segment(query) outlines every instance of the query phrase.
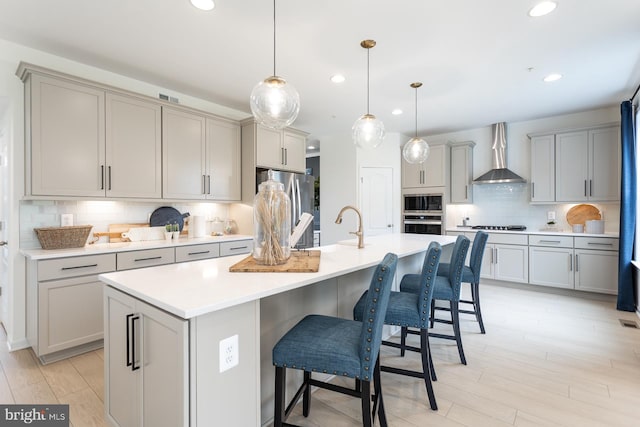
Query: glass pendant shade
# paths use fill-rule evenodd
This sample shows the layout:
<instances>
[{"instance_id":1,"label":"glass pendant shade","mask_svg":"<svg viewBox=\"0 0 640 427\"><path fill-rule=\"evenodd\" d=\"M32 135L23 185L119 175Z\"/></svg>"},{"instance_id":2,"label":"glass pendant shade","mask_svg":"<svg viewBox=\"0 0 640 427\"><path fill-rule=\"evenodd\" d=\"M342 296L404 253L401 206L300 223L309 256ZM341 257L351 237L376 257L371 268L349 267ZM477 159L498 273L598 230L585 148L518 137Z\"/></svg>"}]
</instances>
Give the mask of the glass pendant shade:
<instances>
[{"instance_id":1,"label":"glass pendant shade","mask_svg":"<svg viewBox=\"0 0 640 427\"><path fill-rule=\"evenodd\" d=\"M402 152L403 157L408 163L412 164L416 164L423 163L428 157L430 150L429 146L425 140L417 137L412 137L404 146Z\"/></svg>"},{"instance_id":2,"label":"glass pendant shade","mask_svg":"<svg viewBox=\"0 0 640 427\"><path fill-rule=\"evenodd\" d=\"M253 88L250 98L250 105L253 115L259 123L270 128L277 129L282 129L292 124L296 119L300 110L300 98L296 89L282 78L277 76L271 76L260 82Z\"/></svg>"},{"instance_id":3,"label":"glass pendant shade","mask_svg":"<svg viewBox=\"0 0 640 427\"><path fill-rule=\"evenodd\" d=\"M371 114L366 114L357 119L352 128L352 135L355 145L361 148L368 149L378 147L383 141L385 134L384 123Z\"/></svg>"}]
</instances>

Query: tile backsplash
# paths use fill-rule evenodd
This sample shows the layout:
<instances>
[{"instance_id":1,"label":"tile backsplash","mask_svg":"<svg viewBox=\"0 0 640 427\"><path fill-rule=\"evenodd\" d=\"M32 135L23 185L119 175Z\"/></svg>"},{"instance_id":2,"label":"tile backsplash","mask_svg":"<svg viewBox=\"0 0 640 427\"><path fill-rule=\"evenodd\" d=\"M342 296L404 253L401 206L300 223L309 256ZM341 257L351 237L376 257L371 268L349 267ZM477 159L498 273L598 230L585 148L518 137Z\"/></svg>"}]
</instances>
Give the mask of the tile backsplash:
<instances>
[{"instance_id":1,"label":"tile backsplash","mask_svg":"<svg viewBox=\"0 0 640 427\"><path fill-rule=\"evenodd\" d=\"M73 225L93 225L93 232L99 232L108 231L109 224L120 223L148 223L150 214L157 208L163 206L172 206L182 213L188 212L192 215L204 215L209 221L217 217L223 220L227 219L229 215L229 204L209 203L178 203L111 201L71 201L28 200L20 202L20 247L26 249L39 248L40 244L33 228L60 226L61 214L73 214ZM100 240L107 242L106 237Z\"/></svg>"},{"instance_id":2,"label":"tile backsplash","mask_svg":"<svg viewBox=\"0 0 640 427\"><path fill-rule=\"evenodd\" d=\"M538 231L545 227L547 222L547 212L555 211L557 228L570 233L571 227L566 220L567 211L576 204L561 203L540 205L530 204L527 184L492 184L490 185L473 185L474 204L464 205L448 205L446 215L447 227L451 228L462 224L462 217L470 217L470 225L525 225L529 231ZM590 203L599 209L605 222L605 232L619 232L619 216L620 210L619 203L595 203Z\"/></svg>"}]
</instances>

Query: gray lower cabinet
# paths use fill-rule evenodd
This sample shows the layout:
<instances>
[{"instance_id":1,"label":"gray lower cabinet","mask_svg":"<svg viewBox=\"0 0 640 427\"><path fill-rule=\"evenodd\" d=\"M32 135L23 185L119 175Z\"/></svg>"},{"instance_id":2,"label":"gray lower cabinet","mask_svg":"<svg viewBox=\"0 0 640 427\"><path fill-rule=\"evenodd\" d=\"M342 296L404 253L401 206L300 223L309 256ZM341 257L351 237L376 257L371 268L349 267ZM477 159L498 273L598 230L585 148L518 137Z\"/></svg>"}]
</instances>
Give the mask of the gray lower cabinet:
<instances>
[{"instance_id":1,"label":"gray lower cabinet","mask_svg":"<svg viewBox=\"0 0 640 427\"><path fill-rule=\"evenodd\" d=\"M115 254L96 255L46 260L29 263L27 271L27 338L35 353L44 364L102 346L103 332L102 295L102 284L98 279L98 274L115 271L116 267Z\"/></svg>"},{"instance_id":2,"label":"gray lower cabinet","mask_svg":"<svg viewBox=\"0 0 640 427\"><path fill-rule=\"evenodd\" d=\"M105 417L112 426L130 427L135 426L158 427L189 427L189 332L188 321L174 316L108 286L104 286L105 359L105 394L104 399Z\"/></svg>"},{"instance_id":3,"label":"gray lower cabinet","mask_svg":"<svg viewBox=\"0 0 640 427\"><path fill-rule=\"evenodd\" d=\"M533 284L611 294L617 294L618 260L618 239L606 237L582 237L531 235L529 239L530 278L529 282Z\"/></svg>"}]
</instances>

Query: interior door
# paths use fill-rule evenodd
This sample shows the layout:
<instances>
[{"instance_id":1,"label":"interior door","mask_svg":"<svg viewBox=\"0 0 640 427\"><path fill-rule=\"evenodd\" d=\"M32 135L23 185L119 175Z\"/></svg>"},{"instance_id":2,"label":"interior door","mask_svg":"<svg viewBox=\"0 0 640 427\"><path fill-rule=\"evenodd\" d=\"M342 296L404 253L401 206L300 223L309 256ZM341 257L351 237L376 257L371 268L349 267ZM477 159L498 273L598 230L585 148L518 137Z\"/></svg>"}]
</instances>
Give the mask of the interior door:
<instances>
[{"instance_id":1,"label":"interior door","mask_svg":"<svg viewBox=\"0 0 640 427\"><path fill-rule=\"evenodd\" d=\"M371 236L385 234L389 234L393 232L393 206L394 198L392 173L393 169L389 167L362 167L360 177L360 205L363 218L363 231L365 236Z\"/></svg>"},{"instance_id":2,"label":"interior door","mask_svg":"<svg viewBox=\"0 0 640 427\"><path fill-rule=\"evenodd\" d=\"M6 312L5 303L6 299L3 295L8 291L9 259L9 250L7 246L8 234L7 220L9 217L9 211L11 202L9 198L10 194L9 189L9 174L8 151L9 140L7 126L7 107L5 98L0 97L0 246L0 323L4 324Z\"/></svg>"}]
</instances>

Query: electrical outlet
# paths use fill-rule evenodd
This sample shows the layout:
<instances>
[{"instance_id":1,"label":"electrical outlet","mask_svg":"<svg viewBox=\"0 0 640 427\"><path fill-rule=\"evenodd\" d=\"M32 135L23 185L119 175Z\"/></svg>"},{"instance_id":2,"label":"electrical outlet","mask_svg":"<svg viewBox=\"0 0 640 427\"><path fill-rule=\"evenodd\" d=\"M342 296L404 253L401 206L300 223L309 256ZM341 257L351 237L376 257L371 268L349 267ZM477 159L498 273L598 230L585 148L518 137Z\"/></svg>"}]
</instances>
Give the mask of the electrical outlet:
<instances>
[{"instance_id":1,"label":"electrical outlet","mask_svg":"<svg viewBox=\"0 0 640 427\"><path fill-rule=\"evenodd\" d=\"M61 226L73 226L73 214L61 214Z\"/></svg>"},{"instance_id":2,"label":"electrical outlet","mask_svg":"<svg viewBox=\"0 0 640 427\"><path fill-rule=\"evenodd\" d=\"M239 352L238 335L234 335L224 339L219 342L219 370L221 373L238 365L239 361Z\"/></svg>"},{"instance_id":3,"label":"electrical outlet","mask_svg":"<svg viewBox=\"0 0 640 427\"><path fill-rule=\"evenodd\" d=\"M554 211L548 211L547 214L547 218L550 222L550 220L555 220L556 218L556 212Z\"/></svg>"}]
</instances>

